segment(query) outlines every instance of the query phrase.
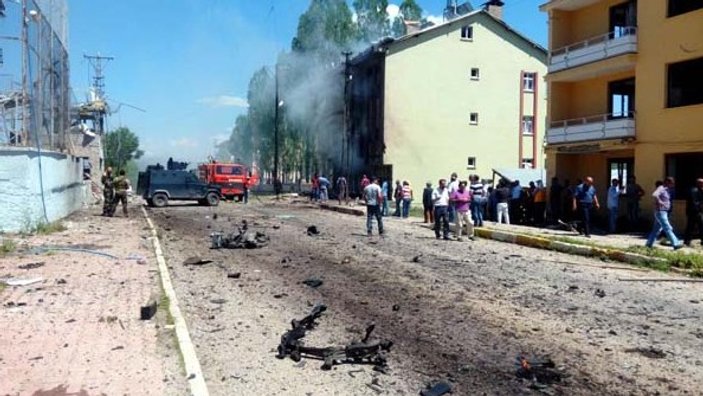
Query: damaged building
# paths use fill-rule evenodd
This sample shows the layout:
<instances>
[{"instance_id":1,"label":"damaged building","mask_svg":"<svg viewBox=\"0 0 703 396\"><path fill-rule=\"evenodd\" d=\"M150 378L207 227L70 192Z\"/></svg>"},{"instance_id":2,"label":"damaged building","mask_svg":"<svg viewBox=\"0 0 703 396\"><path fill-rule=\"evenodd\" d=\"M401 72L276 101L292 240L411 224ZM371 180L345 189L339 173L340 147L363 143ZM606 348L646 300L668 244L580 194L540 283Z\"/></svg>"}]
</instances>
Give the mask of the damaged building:
<instances>
[{"instance_id":1,"label":"damaged building","mask_svg":"<svg viewBox=\"0 0 703 396\"><path fill-rule=\"evenodd\" d=\"M483 9L456 14L442 24L415 31L397 39L385 39L351 59L350 116L348 133L350 169L387 178L406 180L419 187L429 180L435 183L439 177L448 177L451 172L457 172L463 180L471 173L490 178L493 168L544 168L543 134L546 114L546 91L540 83L546 71L547 51L502 21L502 2L489 2Z\"/></svg>"}]
</instances>

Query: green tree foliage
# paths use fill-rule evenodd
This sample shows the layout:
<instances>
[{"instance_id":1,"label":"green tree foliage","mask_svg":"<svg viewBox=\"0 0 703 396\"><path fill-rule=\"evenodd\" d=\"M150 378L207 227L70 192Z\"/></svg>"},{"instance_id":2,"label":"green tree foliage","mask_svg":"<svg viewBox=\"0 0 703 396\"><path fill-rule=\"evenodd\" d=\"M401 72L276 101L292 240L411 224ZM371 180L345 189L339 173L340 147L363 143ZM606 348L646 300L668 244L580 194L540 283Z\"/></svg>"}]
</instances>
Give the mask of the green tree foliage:
<instances>
[{"instance_id":1,"label":"green tree foliage","mask_svg":"<svg viewBox=\"0 0 703 396\"><path fill-rule=\"evenodd\" d=\"M388 4L388 0L353 0L353 6L357 15L357 22L359 33L359 38L366 43L372 42L390 34L390 27L387 10Z\"/></svg>"},{"instance_id":2,"label":"green tree foliage","mask_svg":"<svg viewBox=\"0 0 703 396\"><path fill-rule=\"evenodd\" d=\"M140 158L143 154L143 151L139 149L139 138L129 128L121 127L113 131L106 133L103 142L105 163L106 167L112 167L117 171L124 168L129 161Z\"/></svg>"},{"instance_id":3,"label":"green tree foliage","mask_svg":"<svg viewBox=\"0 0 703 396\"><path fill-rule=\"evenodd\" d=\"M292 51L312 53L325 57L330 55L337 56L338 49L348 47L351 43L355 35L355 28L352 18L352 14L345 0L313 0L304 14L300 16L296 36L292 41Z\"/></svg>"},{"instance_id":4,"label":"green tree foliage","mask_svg":"<svg viewBox=\"0 0 703 396\"><path fill-rule=\"evenodd\" d=\"M405 21L416 21L421 22L423 21L422 17L423 9L417 4L415 0L404 0L401 4L399 13L393 21L392 28L392 33L394 37L399 37L407 34L407 31Z\"/></svg>"}]
</instances>

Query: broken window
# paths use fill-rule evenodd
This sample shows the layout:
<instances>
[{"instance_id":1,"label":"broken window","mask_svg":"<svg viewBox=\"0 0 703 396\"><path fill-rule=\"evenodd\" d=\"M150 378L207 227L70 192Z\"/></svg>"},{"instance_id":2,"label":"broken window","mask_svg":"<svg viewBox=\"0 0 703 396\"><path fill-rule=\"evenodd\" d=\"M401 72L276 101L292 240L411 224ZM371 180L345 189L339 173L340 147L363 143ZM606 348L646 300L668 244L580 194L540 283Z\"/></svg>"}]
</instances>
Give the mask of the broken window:
<instances>
[{"instance_id":1,"label":"broken window","mask_svg":"<svg viewBox=\"0 0 703 396\"><path fill-rule=\"evenodd\" d=\"M476 157L468 157L467 165L467 169L476 169Z\"/></svg>"},{"instance_id":2,"label":"broken window","mask_svg":"<svg viewBox=\"0 0 703 396\"><path fill-rule=\"evenodd\" d=\"M464 40L472 40L473 38L473 27L471 26L463 26L461 29L461 38Z\"/></svg>"},{"instance_id":3,"label":"broken window","mask_svg":"<svg viewBox=\"0 0 703 396\"><path fill-rule=\"evenodd\" d=\"M480 72L478 68L473 68L472 67L470 77L471 75L471 80L479 80L480 74Z\"/></svg>"},{"instance_id":4,"label":"broken window","mask_svg":"<svg viewBox=\"0 0 703 396\"><path fill-rule=\"evenodd\" d=\"M533 167L533 159L531 158L524 158L523 160L522 158L522 163L521 165L523 169L532 169Z\"/></svg>"},{"instance_id":5,"label":"broken window","mask_svg":"<svg viewBox=\"0 0 703 396\"><path fill-rule=\"evenodd\" d=\"M468 122L472 125L477 125L478 123L478 113L470 113L470 122Z\"/></svg>"},{"instance_id":6,"label":"broken window","mask_svg":"<svg viewBox=\"0 0 703 396\"><path fill-rule=\"evenodd\" d=\"M535 77L536 73L532 73L527 72L523 73L523 90L528 92L532 92L534 91L535 83Z\"/></svg>"},{"instance_id":7,"label":"broken window","mask_svg":"<svg viewBox=\"0 0 703 396\"><path fill-rule=\"evenodd\" d=\"M703 0L669 0L668 5L668 17L672 17L693 11L703 8Z\"/></svg>"},{"instance_id":8,"label":"broken window","mask_svg":"<svg viewBox=\"0 0 703 396\"><path fill-rule=\"evenodd\" d=\"M696 179L703 175L703 152L694 152L692 153L686 153L670 154L665 156L666 172L666 176L670 176L674 177L676 182L675 187L675 192L674 197L677 199L686 199L688 192L695 184Z\"/></svg>"},{"instance_id":9,"label":"broken window","mask_svg":"<svg viewBox=\"0 0 703 396\"><path fill-rule=\"evenodd\" d=\"M610 100L609 101L609 112L610 118L632 118L635 110L635 78L630 78L628 79L613 81L609 82L608 87Z\"/></svg>"},{"instance_id":10,"label":"broken window","mask_svg":"<svg viewBox=\"0 0 703 396\"><path fill-rule=\"evenodd\" d=\"M703 73L700 72L703 70L703 58L695 59L668 65L668 100L667 107L676 107L685 106L703 103Z\"/></svg>"},{"instance_id":11,"label":"broken window","mask_svg":"<svg viewBox=\"0 0 703 396\"><path fill-rule=\"evenodd\" d=\"M534 132L534 117L532 116L523 116L522 121L522 133L526 135L532 135Z\"/></svg>"}]
</instances>

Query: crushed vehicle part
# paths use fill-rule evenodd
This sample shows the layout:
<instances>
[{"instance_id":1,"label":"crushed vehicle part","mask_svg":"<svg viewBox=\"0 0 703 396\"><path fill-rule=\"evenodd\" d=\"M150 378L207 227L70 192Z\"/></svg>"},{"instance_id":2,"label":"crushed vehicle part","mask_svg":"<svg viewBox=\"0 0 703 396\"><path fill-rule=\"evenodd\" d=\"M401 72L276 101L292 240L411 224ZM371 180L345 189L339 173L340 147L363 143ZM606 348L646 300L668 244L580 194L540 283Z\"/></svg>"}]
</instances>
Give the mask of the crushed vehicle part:
<instances>
[{"instance_id":1,"label":"crushed vehicle part","mask_svg":"<svg viewBox=\"0 0 703 396\"><path fill-rule=\"evenodd\" d=\"M220 249L224 248L231 249L252 249L266 247L271 239L265 234L261 232L255 232L249 231L246 221L242 221L242 227L238 227L236 232L226 234L221 232L212 233L210 236L211 240L211 249Z\"/></svg>"},{"instance_id":2,"label":"crushed vehicle part","mask_svg":"<svg viewBox=\"0 0 703 396\"><path fill-rule=\"evenodd\" d=\"M185 265L203 265L208 264L213 262L214 261L208 259L204 259L198 256L193 256L188 258L182 263Z\"/></svg>"},{"instance_id":3,"label":"crushed vehicle part","mask_svg":"<svg viewBox=\"0 0 703 396\"><path fill-rule=\"evenodd\" d=\"M320 287L323 283L323 281L319 279L315 278L311 278L304 280L302 283L312 288L316 288Z\"/></svg>"},{"instance_id":4,"label":"crushed vehicle part","mask_svg":"<svg viewBox=\"0 0 703 396\"><path fill-rule=\"evenodd\" d=\"M29 263L21 265L18 266L19 269L27 270L39 268L44 266L46 264L43 262L32 262L34 263Z\"/></svg>"},{"instance_id":5,"label":"crushed vehicle part","mask_svg":"<svg viewBox=\"0 0 703 396\"><path fill-rule=\"evenodd\" d=\"M386 355L390 350L393 344L390 340L369 340L375 327L374 323L367 327L365 337L360 341L354 341L345 346L325 347L306 347L303 340L307 331L312 329L316 324L315 320L319 318L326 309L325 305L317 305L309 315L299 321L292 320L292 329L286 332L281 338L276 357L280 359L290 356L292 360L298 362L304 357L310 357L324 360L321 370L329 370L336 364L352 363L357 364L372 364L383 372L387 366L387 359Z\"/></svg>"},{"instance_id":6,"label":"crushed vehicle part","mask_svg":"<svg viewBox=\"0 0 703 396\"><path fill-rule=\"evenodd\" d=\"M562 377L564 376L556 367L555 363L549 358L535 358L529 359L523 355L518 355L516 358L516 364L518 368L516 373L517 377L529 380L538 385L549 385L554 383L561 382Z\"/></svg>"}]
</instances>

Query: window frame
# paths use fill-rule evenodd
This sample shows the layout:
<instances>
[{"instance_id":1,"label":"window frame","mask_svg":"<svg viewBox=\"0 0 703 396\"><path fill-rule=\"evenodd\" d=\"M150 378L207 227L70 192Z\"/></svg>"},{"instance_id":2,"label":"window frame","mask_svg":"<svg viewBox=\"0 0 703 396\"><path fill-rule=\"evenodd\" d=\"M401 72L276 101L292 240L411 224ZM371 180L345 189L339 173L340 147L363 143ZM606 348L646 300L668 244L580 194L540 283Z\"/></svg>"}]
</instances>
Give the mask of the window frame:
<instances>
[{"instance_id":1,"label":"window frame","mask_svg":"<svg viewBox=\"0 0 703 396\"><path fill-rule=\"evenodd\" d=\"M476 157L472 157L470 156L468 157L467 158L467 169L470 170L475 170L476 168L477 161Z\"/></svg>"},{"instance_id":2,"label":"window frame","mask_svg":"<svg viewBox=\"0 0 703 396\"><path fill-rule=\"evenodd\" d=\"M694 88L692 90L689 85L685 84L692 91L699 92L700 97L699 101L686 103L681 98L677 104L672 104L672 67L674 67L691 62L699 62L702 67L703 65L703 57L698 57L696 58L688 59L681 61L666 64L666 89L665 108L671 109L675 108L699 105L703 104L703 92ZM701 81L698 83L703 87L703 76L700 76Z\"/></svg>"},{"instance_id":3,"label":"window frame","mask_svg":"<svg viewBox=\"0 0 703 396\"><path fill-rule=\"evenodd\" d=\"M535 169L534 166L534 159L532 158L522 158L521 161L521 169ZM527 164L529 164L529 168L524 166Z\"/></svg>"},{"instance_id":4,"label":"window frame","mask_svg":"<svg viewBox=\"0 0 703 396\"><path fill-rule=\"evenodd\" d=\"M470 80L475 81L479 81L480 79L480 68L475 67L470 69ZM474 73L475 71L475 75Z\"/></svg>"},{"instance_id":5,"label":"window frame","mask_svg":"<svg viewBox=\"0 0 703 396\"><path fill-rule=\"evenodd\" d=\"M664 155L664 176L661 178L671 176L675 178L676 183L675 187L674 200L684 200L687 198L689 190L694 186L695 180L703 169L703 165L699 168L690 171L691 176L690 180L680 177L676 169L671 169L678 167L677 164L672 164L671 161L675 159L688 156L689 157L695 157L689 162L695 164L701 164L703 161L696 161L696 157L703 159L703 151L694 152L682 152L668 153ZM682 166L681 169L691 169L691 166Z\"/></svg>"},{"instance_id":6,"label":"window frame","mask_svg":"<svg viewBox=\"0 0 703 396\"><path fill-rule=\"evenodd\" d=\"M703 10L703 1L700 7L691 9L691 10L681 12L673 13L672 12L672 2L677 1L682 1L680 0L667 0L667 4L666 17L669 18L673 18L678 16L687 14L689 13L698 11Z\"/></svg>"},{"instance_id":7,"label":"window frame","mask_svg":"<svg viewBox=\"0 0 703 396\"><path fill-rule=\"evenodd\" d=\"M469 125L478 125L479 121L479 113L477 112L471 112L470 114L469 121Z\"/></svg>"},{"instance_id":8,"label":"window frame","mask_svg":"<svg viewBox=\"0 0 703 396\"><path fill-rule=\"evenodd\" d=\"M473 41L474 36L473 27L472 25L465 25L461 27L460 32L460 36L462 41ZM469 32L467 36L465 36L465 32Z\"/></svg>"},{"instance_id":9,"label":"window frame","mask_svg":"<svg viewBox=\"0 0 703 396\"><path fill-rule=\"evenodd\" d=\"M521 127L521 131L522 135L527 136L534 136L534 125L535 117L531 115L524 115L522 116ZM529 126L530 124L529 132L526 128L527 122L529 118Z\"/></svg>"},{"instance_id":10,"label":"window frame","mask_svg":"<svg viewBox=\"0 0 703 396\"><path fill-rule=\"evenodd\" d=\"M522 81L522 86L523 92L534 92L536 84L536 73L534 72L523 72ZM526 83L527 81L531 81L531 86L532 87L528 88Z\"/></svg>"}]
</instances>

